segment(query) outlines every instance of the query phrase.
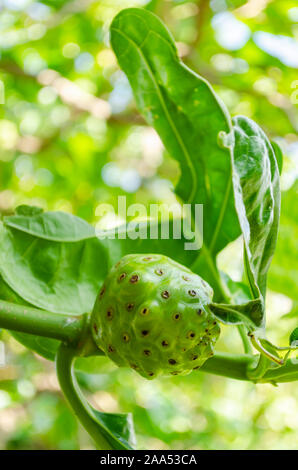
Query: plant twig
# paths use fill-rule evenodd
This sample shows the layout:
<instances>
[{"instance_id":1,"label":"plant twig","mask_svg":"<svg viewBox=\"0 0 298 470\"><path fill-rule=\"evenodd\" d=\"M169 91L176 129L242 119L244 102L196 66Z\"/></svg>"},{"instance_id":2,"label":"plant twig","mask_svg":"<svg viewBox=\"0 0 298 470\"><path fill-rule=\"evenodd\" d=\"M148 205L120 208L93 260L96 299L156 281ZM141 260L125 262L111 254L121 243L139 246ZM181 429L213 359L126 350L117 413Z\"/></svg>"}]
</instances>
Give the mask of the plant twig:
<instances>
[{"instance_id":1,"label":"plant twig","mask_svg":"<svg viewBox=\"0 0 298 470\"><path fill-rule=\"evenodd\" d=\"M0 327L5 329L37 335L56 339L69 342L74 344L78 342L81 337L86 325L87 315L73 316L71 315L59 314L35 308L12 303L0 300Z\"/></svg>"},{"instance_id":2,"label":"plant twig","mask_svg":"<svg viewBox=\"0 0 298 470\"><path fill-rule=\"evenodd\" d=\"M247 331L244 325L238 325L238 327L237 327L242 341L244 349L244 352L247 354L252 354L252 349L251 344L248 337Z\"/></svg>"},{"instance_id":3,"label":"plant twig","mask_svg":"<svg viewBox=\"0 0 298 470\"><path fill-rule=\"evenodd\" d=\"M256 360L256 356L246 354L240 355L235 355L227 353L216 353L213 357L207 360L200 369L200 371L226 377L238 380L251 381L250 372L253 368ZM285 362L283 366L270 369L261 377L257 379L254 378L253 381L259 383L280 383L296 381L298 380L298 360L292 360L290 359Z\"/></svg>"},{"instance_id":4,"label":"plant twig","mask_svg":"<svg viewBox=\"0 0 298 470\"><path fill-rule=\"evenodd\" d=\"M92 416L89 409L89 405L82 394L77 383L73 370L73 365L77 352L76 350L68 347L62 343L57 353L56 360L56 367L59 383L66 399L77 417L95 442L98 448L104 450L111 450L113 448L103 435L98 425Z\"/></svg>"},{"instance_id":5,"label":"plant twig","mask_svg":"<svg viewBox=\"0 0 298 470\"><path fill-rule=\"evenodd\" d=\"M265 349L258 338L254 335L252 334L250 334L251 341L253 345L260 353L264 355L269 359L274 362L280 365L284 365L284 361L282 359L278 358Z\"/></svg>"}]
</instances>

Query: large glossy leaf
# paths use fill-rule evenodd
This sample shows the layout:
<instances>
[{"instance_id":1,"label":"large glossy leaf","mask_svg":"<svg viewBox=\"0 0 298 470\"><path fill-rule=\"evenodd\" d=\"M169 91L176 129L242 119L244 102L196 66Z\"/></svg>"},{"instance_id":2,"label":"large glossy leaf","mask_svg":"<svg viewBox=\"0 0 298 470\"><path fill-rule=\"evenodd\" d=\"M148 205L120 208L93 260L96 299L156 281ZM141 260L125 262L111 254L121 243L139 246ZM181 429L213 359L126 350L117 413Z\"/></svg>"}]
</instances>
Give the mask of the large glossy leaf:
<instances>
[{"instance_id":1,"label":"large glossy leaf","mask_svg":"<svg viewBox=\"0 0 298 470\"><path fill-rule=\"evenodd\" d=\"M26 304L59 313L67 313L73 315L78 315L91 310L99 288L107 273L109 260L108 249L95 236L94 228L81 219L62 212L54 212L42 213L39 209L22 206L17 212L15 216L4 217L4 221L0 223L0 271L2 277L0 283L0 298L17 303ZM23 333L12 332L13 336L24 345L47 359L54 360L59 342L51 339Z\"/></svg>"},{"instance_id":2,"label":"large glossy leaf","mask_svg":"<svg viewBox=\"0 0 298 470\"><path fill-rule=\"evenodd\" d=\"M240 235L239 225L235 209L232 182L231 148L224 145L224 135L231 132L231 122L225 107L214 93L208 82L185 66L178 57L174 41L168 30L156 16L146 10L130 8L122 11L116 16L111 25L111 43L121 67L129 79L139 109L146 119L157 131L171 156L179 162L181 170L181 177L175 190L184 203L204 203L204 243L210 255L214 255L228 243Z\"/></svg>"},{"instance_id":3,"label":"large glossy leaf","mask_svg":"<svg viewBox=\"0 0 298 470\"><path fill-rule=\"evenodd\" d=\"M273 147L261 129L249 119L236 117L233 122L233 130L227 111L206 81L187 68L178 57L173 39L167 29L156 16L143 10L131 8L120 12L113 21L111 27L111 42L121 67L127 75L133 90L138 107L146 119L159 133L168 151L180 164L182 175L175 190L184 202L204 204L204 243L200 256L190 267L205 277L215 289L215 300L229 298L220 286L213 256L240 233L239 224L244 238L246 272L253 302L251 308L255 312L257 326L264 316L263 300L265 293L267 272L275 249L279 216L279 174L277 160L281 169L282 156L278 146L274 144L276 159ZM234 309L242 315L242 304Z\"/></svg>"},{"instance_id":4,"label":"large glossy leaf","mask_svg":"<svg viewBox=\"0 0 298 470\"><path fill-rule=\"evenodd\" d=\"M267 273L272 259L276 244L280 210L279 172L274 150L265 134L258 125L246 117L238 116L233 119L235 140L234 149L234 186L236 205L245 245L245 262L248 280L252 296L255 299L265 296Z\"/></svg>"},{"instance_id":5,"label":"large glossy leaf","mask_svg":"<svg viewBox=\"0 0 298 470\"><path fill-rule=\"evenodd\" d=\"M1 274L6 283L19 295L30 303L38 307L58 313L64 313L76 315L91 311L96 294L100 285L108 272L108 250L96 237L75 242L54 242L38 236L29 234L20 227L12 228L3 223L0 231L1 242L0 263ZM47 220L47 214L43 214L44 219Z\"/></svg>"},{"instance_id":6,"label":"large glossy leaf","mask_svg":"<svg viewBox=\"0 0 298 470\"><path fill-rule=\"evenodd\" d=\"M244 261L251 300L243 302L243 299L237 298L235 305L231 299L232 305L214 303L209 306L214 314L226 324L239 323L245 324L250 331L264 327L265 321L265 313L264 300L266 289L267 274L275 248L277 238L280 208L279 169L273 148L264 133L257 124L245 117L239 116L233 119L235 139L233 143L234 155L233 162L234 166L233 179L236 207L244 241ZM278 147L276 147L281 168L282 157Z\"/></svg>"}]
</instances>

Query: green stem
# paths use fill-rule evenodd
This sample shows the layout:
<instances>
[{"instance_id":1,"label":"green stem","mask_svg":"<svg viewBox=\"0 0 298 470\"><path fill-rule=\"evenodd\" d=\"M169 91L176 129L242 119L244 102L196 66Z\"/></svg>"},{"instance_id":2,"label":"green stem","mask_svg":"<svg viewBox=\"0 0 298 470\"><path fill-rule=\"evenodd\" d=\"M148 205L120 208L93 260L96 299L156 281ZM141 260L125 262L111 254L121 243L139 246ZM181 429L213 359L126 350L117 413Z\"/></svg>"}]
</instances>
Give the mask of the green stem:
<instances>
[{"instance_id":1,"label":"green stem","mask_svg":"<svg viewBox=\"0 0 298 470\"><path fill-rule=\"evenodd\" d=\"M80 350L76 349L76 355L94 355L103 354L103 352L97 349L86 332L88 319L88 315L74 316L54 313L35 308L20 305L0 300L0 328L6 329L53 338L79 346ZM224 353L219 353L210 359L202 366L201 370L210 373L240 380L256 380L251 374L256 362L256 357L248 353L243 355L235 355ZM287 360L283 366L275 369L270 369L261 377L262 374L257 373L257 382L284 382L298 380L298 364L293 360ZM83 343L81 347L79 343Z\"/></svg>"},{"instance_id":2,"label":"green stem","mask_svg":"<svg viewBox=\"0 0 298 470\"><path fill-rule=\"evenodd\" d=\"M92 412L90 406L81 392L76 380L73 368L74 361L77 354L77 350L70 347L62 343L61 343L56 356L56 364L57 374L60 385L65 397L76 416L95 442L97 447L102 450L111 450L115 447L112 447L103 435L98 424L92 415Z\"/></svg>"},{"instance_id":3,"label":"green stem","mask_svg":"<svg viewBox=\"0 0 298 470\"><path fill-rule=\"evenodd\" d=\"M219 375L233 379L240 380L245 380L249 381L252 380L259 383L268 383L291 382L298 380L298 360L289 359L282 367L277 367L270 369L261 377L257 377L251 378L250 375L256 363L256 356L245 354L240 354L238 355L226 353L217 353L212 358L205 362L200 370L207 373Z\"/></svg>"},{"instance_id":4,"label":"green stem","mask_svg":"<svg viewBox=\"0 0 298 470\"><path fill-rule=\"evenodd\" d=\"M226 353L216 353L213 357L207 360L199 370L205 372L218 375L235 379L240 380L248 381L247 370L255 361L255 357L247 354L243 355L237 355Z\"/></svg>"},{"instance_id":5,"label":"green stem","mask_svg":"<svg viewBox=\"0 0 298 470\"><path fill-rule=\"evenodd\" d=\"M248 376L250 380L257 382L258 381L264 376L266 372L269 368L271 363L267 357L260 353L258 362L256 366L251 368L248 368L247 373Z\"/></svg>"},{"instance_id":6,"label":"green stem","mask_svg":"<svg viewBox=\"0 0 298 470\"><path fill-rule=\"evenodd\" d=\"M43 310L37 308L29 307L0 300L0 327L6 329L52 338L73 343L77 343L81 337L85 329L87 321L87 315L75 316L55 313Z\"/></svg>"},{"instance_id":7,"label":"green stem","mask_svg":"<svg viewBox=\"0 0 298 470\"><path fill-rule=\"evenodd\" d=\"M243 345L245 354L252 354L252 349L251 344L248 337L247 331L244 325L238 325L238 329Z\"/></svg>"},{"instance_id":8,"label":"green stem","mask_svg":"<svg viewBox=\"0 0 298 470\"><path fill-rule=\"evenodd\" d=\"M254 347L262 354L272 361L278 364L279 365L283 365L284 363L285 362L281 359L277 357L266 349L263 346L261 342L254 334L250 334L251 341Z\"/></svg>"},{"instance_id":9,"label":"green stem","mask_svg":"<svg viewBox=\"0 0 298 470\"><path fill-rule=\"evenodd\" d=\"M246 354L242 355L237 355L226 353L216 353L215 356L207 360L200 369L201 371L234 379L247 381L251 381L250 372L254 368L256 361L256 356ZM258 379L253 379L254 382L263 383L276 383L289 382L298 380L298 360L288 359L282 367L277 367L268 370L263 376Z\"/></svg>"}]
</instances>

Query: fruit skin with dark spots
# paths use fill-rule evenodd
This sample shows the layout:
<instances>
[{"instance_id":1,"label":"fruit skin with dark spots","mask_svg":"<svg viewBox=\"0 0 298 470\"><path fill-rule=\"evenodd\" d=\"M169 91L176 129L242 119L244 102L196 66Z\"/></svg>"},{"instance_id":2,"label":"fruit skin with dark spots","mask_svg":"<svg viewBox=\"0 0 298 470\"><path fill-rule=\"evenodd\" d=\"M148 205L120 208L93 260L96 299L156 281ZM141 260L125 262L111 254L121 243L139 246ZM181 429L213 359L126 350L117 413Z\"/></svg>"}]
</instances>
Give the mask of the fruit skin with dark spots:
<instances>
[{"instance_id":1,"label":"fruit skin with dark spots","mask_svg":"<svg viewBox=\"0 0 298 470\"><path fill-rule=\"evenodd\" d=\"M160 255L133 254L125 256L111 269L97 298L91 318L93 338L98 346L119 366L131 367L148 380L161 375L185 375L198 368L213 354L214 346L220 334L220 328L215 317L208 307L213 295L212 289L202 278L166 256Z\"/></svg>"}]
</instances>

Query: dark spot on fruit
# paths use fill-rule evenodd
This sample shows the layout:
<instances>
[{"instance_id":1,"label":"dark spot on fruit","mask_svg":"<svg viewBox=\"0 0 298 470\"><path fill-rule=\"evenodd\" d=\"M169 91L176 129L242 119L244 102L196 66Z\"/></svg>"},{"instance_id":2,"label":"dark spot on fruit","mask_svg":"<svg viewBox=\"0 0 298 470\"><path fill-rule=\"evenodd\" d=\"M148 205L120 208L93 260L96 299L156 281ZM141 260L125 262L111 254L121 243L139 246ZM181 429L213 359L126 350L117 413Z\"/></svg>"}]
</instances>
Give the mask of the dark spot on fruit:
<instances>
[{"instance_id":1,"label":"dark spot on fruit","mask_svg":"<svg viewBox=\"0 0 298 470\"><path fill-rule=\"evenodd\" d=\"M192 289L188 291L188 294L193 297L197 296L196 295L196 291Z\"/></svg>"},{"instance_id":2,"label":"dark spot on fruit","mask_svg":"<svg viewBox=\"0 0 298 470\"><path fill-rule=\"evenodd\" d=\"M130 364L130 367L135 370L139 369L137 368L139 367L135 364Z\"/></svg>"},{"instance_id":3,"label":"dark spot on fruit","mask_svg":"<svg viewBox=\"0 0 298 470\"><path fill-rule=\"evenodd\" d=\"M185 280L187 282L191 281L190 280L190 278L184 275L183 277L182 275L183 280Z\"/></svg>"},{"instance_id":4,"label":"dark spot on fruit","mask_svg":"<svg viewBox=\"0 0 298 470\"><path fill-rule=\"evenodd\" d=\"M143 351L146 356L150 356L152 354L150 350L145 350Z\"/></svg>"},{"instance_id":5,"label":"dark spot on fruit","mask_svg":"<svg viewBox=\"0 0 298 470\"><path fill-rule=\"evenodd\" d=\"M191 359L194 360L198 359L198 355L192 355Z\"/></svg>"},{"instance_id":6,"label":"dark spot on fruit","mask_svg":"<svg viewBox=\"0 0 298 470\"><path fill-rule=\"evenodd\" d=\"M105 292L105 287L104 285L100 291L100 295L99 293L100 300L102 298Z\"/></svg>"},{"instance_id":7,"label":"dark spot on fruit","mask_svg":"<svg viewBox=\"0 0 298 470\"><path fill-rule=\"evenodd\" d=\"M213 325L217 325L217 322L215 321L214 320Z\"/></svg>"},{"instance_id":8,"label":"dark spot on fruit","mask_svg":"<svg viewBox=\"0 0 298 470\"><path fill-rule=\"evenodd\" d=\"M157 275L162 276L164 273L162 269L156 269L155 272Z\"/></svg>"},{"instance_id":9,"label":"dark spot on fruit","mask_svg":"<svg viewBox=\"0 0 298 470\"><path fill-rule=\"evenodd\" d=\"M174 365L178 362L174 359L170 359L168 360L169 364Z\"/></svg>"},{"instance_id":10,"label":"dark spot on fruit","mask_svg":"<svg viewBox=\"0 0 298 470\"><path fill-rule=\"evenodd\" d=\"M96 324L94 322L93 327L93 328L96 334L98 333L98 329Z\"/></svg>"},{"instance_id":11,"label":"dark spot on fruit","mask_svg":"<svg viewBox=\"0 0 298 470\"><path fill-rule=\"evenodd\" d=\"M134 308L134 304L132 303L128 303L126 306L127 310L130 311Z\"/></svg>"},{"instance_id":12,"label":"dark spot on fruit","mask_svg":"<svg viewBox=\"0 0 298 470\"><path fill-rule=\"evenodd\" d=\"M202 309L198 309L197 312L198 315L202 315Z\"/></svg>"},{"instance_id":13,"label":"dark spot on fruit","mask_svg":"<svg viewBox=\"0 0 298 470\"><path fill-rule=\"evenodd\" d=\"M115 268L118 268L121 263L119 260L115 265Z\"/></svg>"},{"instance_id":14,"label":"dark spot on fruit","mask_svg":"<svg viewBox=\"0 0 298 470\"><path fill-rule=\"evenodd\" d=\"M111 345L109 345L108 348L108 352L113 353L111 352L115 352L115 348Z\"/></svg>"},{"instance_id":15,"label":"dark spot on fruit","mask_svg":"<svg viewBox=\"0 0 298 470\"><path fill-rule=\"evenodd\" d=\"M148 336L149 332L149 330L142 330L141 334L142 332L142 336Z\"/></svg>"},{"instance_id":16,"label":"dark spot on fruit","mask_svg":"<svg viewBox=\"0 0 298 470\"><path fill-rule=\"evenodd\" d=\"M133 284L138 282L139 280L139 276L137 275L133 275L132 277L131 275L130 282L131 283Z\"/></svg>"},{"instance_id":17,"label":"dark spot on fruit","mask_svg":"<svg viewBox=\"0 0 298 470\"><path fill-rule=\"evenodd\" d=\"M145 261L149 261L153 258L149 257L146 257L142 259Z\"/></svg>"},{"instance_id":18,"label":"dark spot on fruit","mask_svg":"<svg viewBox=\"0 0 298 470\"><path fill-rule=\"evenodd\" d=\"M149 311L149 309L145 307L145 308L142 309L141 312L142 315L148 315Z\"/></svg>"},{"instance_id":19,"label":"dark spot on fruit","mask_svg":"<svg viewBox=\"0 0 298 470\"><path fill-rule=\"evenodd\" d=\"M175 313L173 316L173 318L176 322L177 321L180 319L180 314L179 313Z\"/></svg>"},{"instance_id":20,"label":"dark spot on fruit","mask_svg":"<svg viewBox=\"0 0 298 470\"><path fill-rule=\"evenodd\" d=\"M154 376L154 373L153 372L149 372L148 374L150 377Z\"/></svg>"},{"instance_id":21,"label":"dark spot on fruit","mask_svg":"<svg viewBox=\"0 0 298 470\"><path fill-rule=\"evenodd\" d=\"M172 374L170 375L179 375L179 371L174 371L170 373Z\"/></svg>"},{"instance_id":22,"label":"dark spot on fruit","mask_svg":"<svg viewBox=\"0 0 298 470\"><path fill-rule=\"evenodd\" d=\"M124 333L122 337L124 342L129 342L130 340L129 335L126 333Z\"/></svg>"},{"instance_id":23,"label":"dark spot on fruit","mask_svg":"<svg viewBox=\"0 0 298 470\"><path fill-rule=\"evenodd\" d=\"M197 366L192 369L195 370L196 370L200 368L200 366Z\"/></svg>"},{"instance_id":24,"label":"dark spot on fruit","mask_svg":"<svg viewBox=\"0 0 298 470\"><path fill-rule=\"evenodd\" d=\"M167 340L163 340L161 344L162 344L163 347L167 347L169 344Z\"/></svg>"},{"instance_id":25,"label":"dark spot on fruit","mask_svg":"<svg viewBox=\"0 0 298 470\"><path fill-rule=\"evenodd\" d=\"M170 293L166 290L164 291L163 291L161 295L164 299L168 299L170 297Z\"/></svg>"},{"instance_id":26,"label":"dark spot on fruit","mask_svg":"<svg viewBox=\"0 0 298 470\"><path fill-rule=\"evenodd\" d=\"M187 333L187 338L192 339L196 336L195 333L196 332L190 331Z\"/></svg>"},{"instance_id":27,"label":"dark spot on fruit","mask_svg":"<svg viewBox=\"0 0 298 470\"><path fill-rule=\"evenodd\" d=\"M113 309L111 308L110 307L107 311L106 315L108 320L111 320L113 316Z\"/></svg>"},{"instance_id":28,"label":"dark spot on fruit","mask_svg":"<svg viewBox=\"0 0 298 470\"><path fill-rule=\"evenodd\" d=\"M181 351L184 352L186 351L186 348L182 348Z\"/></svg>"},{"instance_id":29,"label":"dark spot on fruit","mask_svg":"<svg viewBox=\"0 0 298 470\"><path fill-rule=\"evenodd\" d=\"M210 331L206 328L205 331L207 333Z\"/></svg>"},{"instance_id":30,"label":"dark spot on fruit","mask_svg":"<svg viewBox=\"0 0 298 470\"><path fill-rule=\"evenodd\" d=\"M122 273L119 277L118 279L120 282L124 280L126 278L127 274L126 273Z\"/></svg>"}]
</instances>

